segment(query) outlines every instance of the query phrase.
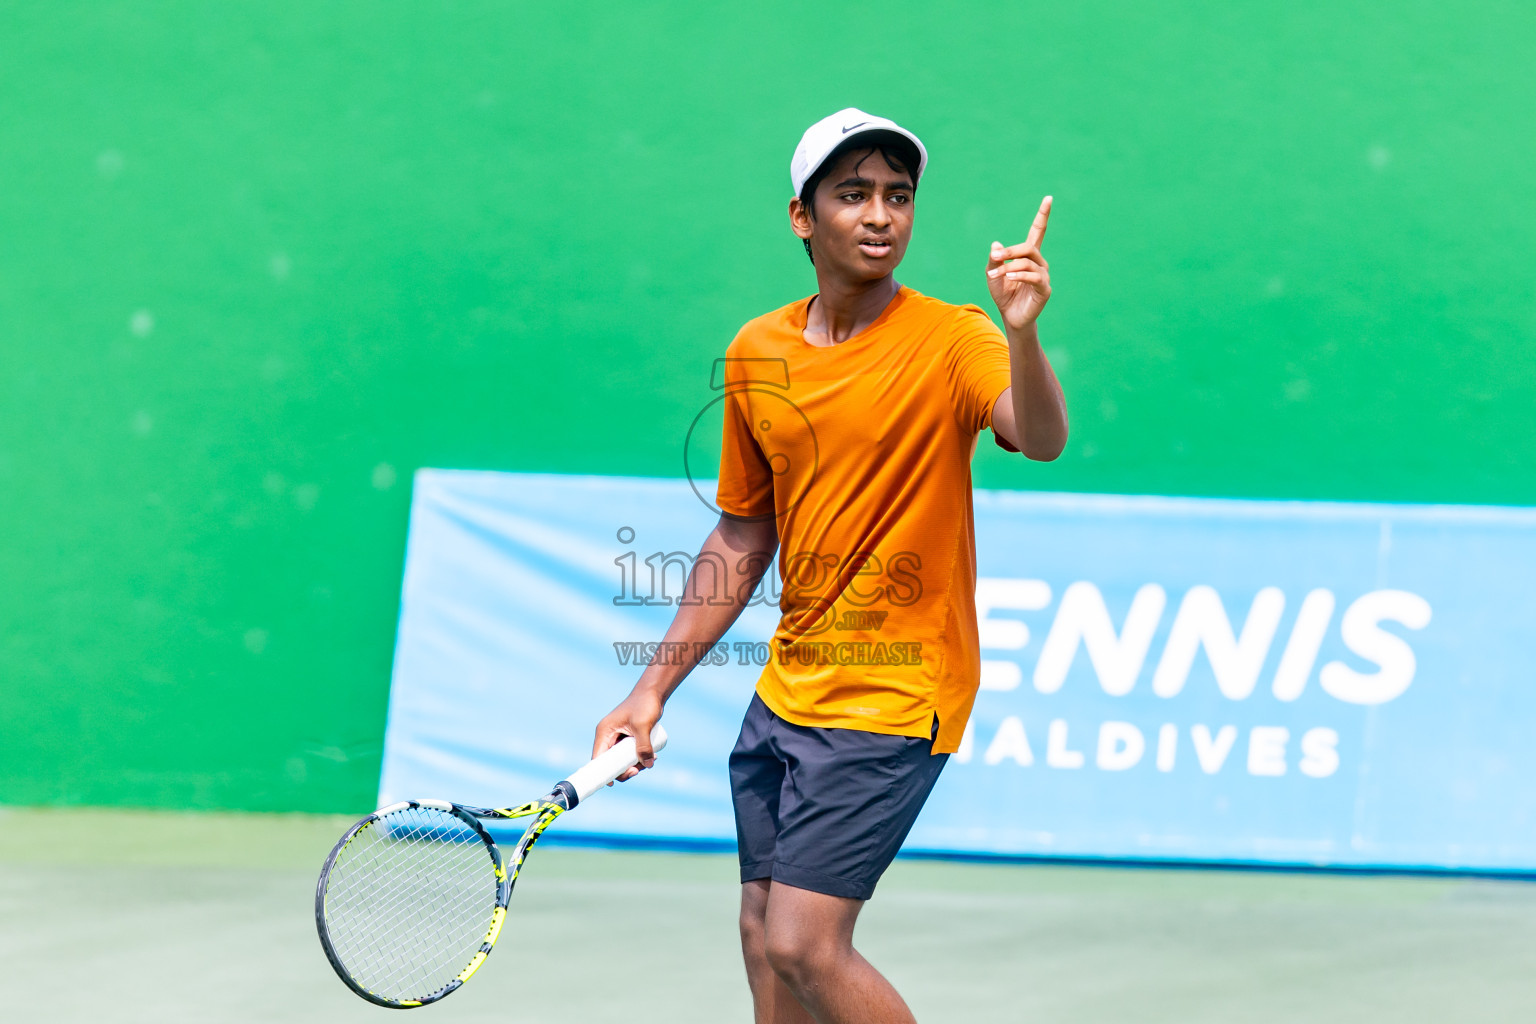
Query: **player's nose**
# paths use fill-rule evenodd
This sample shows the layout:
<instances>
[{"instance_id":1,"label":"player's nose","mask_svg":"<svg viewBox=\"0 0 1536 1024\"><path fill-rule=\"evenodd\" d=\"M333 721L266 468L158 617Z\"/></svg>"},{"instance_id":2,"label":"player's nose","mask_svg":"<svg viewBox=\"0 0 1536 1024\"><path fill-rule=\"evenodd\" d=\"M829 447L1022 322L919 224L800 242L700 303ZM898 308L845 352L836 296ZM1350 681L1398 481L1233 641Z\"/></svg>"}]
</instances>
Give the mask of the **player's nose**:
<instances>
[{"instance_id":1,"label":"player's nose","mask_svg":"<svg viewBox=\"0 0 1536 1024\"><path fill-rule=\"evenodd\" d=\"M864 206L864 224L870 227L883 229L891 224L891 212L883 197L877 193Z\"/></svg>"}]
</instances>

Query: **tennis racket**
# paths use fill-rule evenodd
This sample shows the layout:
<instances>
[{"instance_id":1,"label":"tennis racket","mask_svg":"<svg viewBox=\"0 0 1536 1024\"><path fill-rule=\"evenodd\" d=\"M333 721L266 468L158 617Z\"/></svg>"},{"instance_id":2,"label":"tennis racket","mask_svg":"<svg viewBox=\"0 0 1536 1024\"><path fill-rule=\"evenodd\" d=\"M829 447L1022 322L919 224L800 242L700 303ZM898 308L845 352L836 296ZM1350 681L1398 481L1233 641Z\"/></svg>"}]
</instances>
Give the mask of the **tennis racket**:
<instances>
[{"instance_id":1,"label":"tennis racket","mask_svg":"<svg viewBox=\"0 0 1536 1024\"><path fill-rule=\"evenodd\" d=\"M512 889L530 849L550 823L638 763L634 738L626 738L558 783L546 797L512 808L478 808L436 800L405 801L377 810L350 827L328 855L316 887L316 920L323 951L343 982L362 998L386 1008L413 1008L440 1000L466 983L489 955L502 928ZM509 858L503 856L481 821L531 818ZM668 739L659 725L650 733L654 750L660 753Z\"/></svg>"}]
</instances>

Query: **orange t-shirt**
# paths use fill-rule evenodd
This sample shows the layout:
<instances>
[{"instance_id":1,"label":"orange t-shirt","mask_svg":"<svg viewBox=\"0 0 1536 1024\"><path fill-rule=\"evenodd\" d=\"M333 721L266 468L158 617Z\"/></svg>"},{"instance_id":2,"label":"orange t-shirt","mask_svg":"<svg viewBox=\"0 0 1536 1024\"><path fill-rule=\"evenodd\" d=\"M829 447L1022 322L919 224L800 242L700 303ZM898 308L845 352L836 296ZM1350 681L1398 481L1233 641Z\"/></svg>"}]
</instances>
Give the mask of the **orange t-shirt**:
<instances>
[{"instance_id":1,"label":"orange t-shirt","mask_svg":"<svg viewBox=\"0 0 1536 1024\"><path fill-rule=\"evenodd\" d=\"M842 344L814 347L803 338L810 298L749 321L729 346L724 364L724 424L718 503L732 517L774 517L780 538L781 618L756 692L775 713L794 724L928 738L938 715L937 753L957 751L979 684L979 646L974 598L976 573L970 465L979 432L990 426L993 404L1010 384L1009 353L1004 335L978 307L951 305L903 287L874 323Z\"/></svg>"}]
</instances>

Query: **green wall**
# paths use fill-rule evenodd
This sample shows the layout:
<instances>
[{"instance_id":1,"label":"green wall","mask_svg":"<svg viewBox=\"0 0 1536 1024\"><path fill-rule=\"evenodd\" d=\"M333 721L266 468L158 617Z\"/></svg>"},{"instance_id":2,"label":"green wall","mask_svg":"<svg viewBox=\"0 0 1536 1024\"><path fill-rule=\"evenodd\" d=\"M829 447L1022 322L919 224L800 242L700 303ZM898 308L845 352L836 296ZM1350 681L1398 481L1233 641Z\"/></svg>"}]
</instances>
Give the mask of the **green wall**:
<instances>
[{"instance_id":1,"label":"green wall","mask_svg":"<svg viewBox=\"0 0 1536 1024\"><path fill-rule=\"evenodd\" d=\"M1536 60L1536 10L1526 4L1196 4L1088 3L670 4L30 2L0 7L0 700L0 802L334 810L370 807L376 784L412 469L429 466L680 476L683 431L707 395L708 366L744 319L814 290L807 262L785 223L788 154L806 124L846 104L896 117L923 135L933 155L903 282L953 301L983 301L985 244L1020 237L1042 193L1058 197L1047 247L1056 293L1042 327L1070 397L1074 439L1058 464L1032 465L983 447L977 478L985 487L1536 505Z\"/></svg>"}]
</instances>

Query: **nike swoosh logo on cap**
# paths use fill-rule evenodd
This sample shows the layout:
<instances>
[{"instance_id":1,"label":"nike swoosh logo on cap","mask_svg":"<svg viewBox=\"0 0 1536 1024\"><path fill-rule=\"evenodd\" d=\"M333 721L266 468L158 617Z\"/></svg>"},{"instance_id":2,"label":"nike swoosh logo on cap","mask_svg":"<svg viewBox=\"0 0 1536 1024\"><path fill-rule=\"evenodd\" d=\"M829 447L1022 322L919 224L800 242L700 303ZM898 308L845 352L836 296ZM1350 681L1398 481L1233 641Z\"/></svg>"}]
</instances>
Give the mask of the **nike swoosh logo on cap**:
<instances>
[{"instance_id":1,"label":"nike swoosh logo on cap","mask_svg":"<svg viewBox=\"0 0 1536 1024\"><path fill-rule=\"evenodd\" d=\"M846 134L851 131L866 124L871 123L866 121L867 122L860 122L854 125L842 128L842 134Z\"/></svg>"}]
</instances>

